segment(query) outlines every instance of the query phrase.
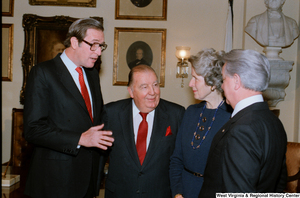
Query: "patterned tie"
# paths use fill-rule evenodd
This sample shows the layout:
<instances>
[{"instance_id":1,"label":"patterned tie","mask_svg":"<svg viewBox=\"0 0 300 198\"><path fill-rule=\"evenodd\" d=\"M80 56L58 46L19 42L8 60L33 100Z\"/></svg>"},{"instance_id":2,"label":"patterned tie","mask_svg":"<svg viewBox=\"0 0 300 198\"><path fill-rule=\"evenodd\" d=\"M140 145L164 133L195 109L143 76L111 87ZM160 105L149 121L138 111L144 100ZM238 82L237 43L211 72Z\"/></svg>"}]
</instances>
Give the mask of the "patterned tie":
<instances>
[{"instance_id":1,"label":"patterned tie","mask_svg":"<svg viewBox=\"0 0 300 198\"><path fill-rule=\"evenodd\" d=\"M137 151L141 165L142 165L146 154L146 144L148 128L148 124L146 120L146 117L148 113L141 113L140 111L140 115L141 115L143 119L139 126L137 140L136 145Z\"/></svg>"},{"instance_id":2,"label":"patterned tie","mask_svg":"<svg viewBox=\"0 0 300 198\"><path fill-rule=\"evenodd\" d=\"M93 123L93 119L92 112L90 99L87 88L85 84L83 74L82 69L81 67L77 67L76 70L79 74L79 81L81 89L81 93L85 102L87 108L91 119Z\"/></svg>"}]
</instances>

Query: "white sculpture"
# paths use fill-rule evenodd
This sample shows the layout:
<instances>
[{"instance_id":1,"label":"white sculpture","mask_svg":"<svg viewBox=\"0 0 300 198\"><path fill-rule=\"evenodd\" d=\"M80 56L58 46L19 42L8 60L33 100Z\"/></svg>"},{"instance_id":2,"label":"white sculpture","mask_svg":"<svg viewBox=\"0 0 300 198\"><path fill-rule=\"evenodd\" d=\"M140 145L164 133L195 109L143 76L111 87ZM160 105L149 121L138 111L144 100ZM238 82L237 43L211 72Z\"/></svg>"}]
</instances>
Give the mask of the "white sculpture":
<instances>
[{"instance_id":1,"label":"white sculpture","mask_svg":"<svg viewBox=\"0 0 300 198\"><path fill-rule=\"evenodd\" d=\"M291 61L284 61L279 55L284 47L289 47L299 35L299 30L296 21L289 17L285 16L282 12L282 7L286 0L264 0L267 10L263 13L255 16L251 18L245 28L245 32L246 32L259 44L264 47L263 53L264 51L268 59L269 59L271 67L271 77L268 88L263 94L264 98L268 103L270 107L275 107L279 101L283 101L285 96L285 88L289 85L290 77L289 73L292 68L293 62Z\"/></svg>"},{"instance_id":2,"label":"white sculpture","mask_svg":"<svg viewBox=\"0 0 300 198\"><path fill-rule=\"evenodd\" d=\"M299 30L297 24L295 20L289 17L285 16L282 12L282 7L286 0L264 0L267 10L263 13L255 16L250 19L246 27L245 26L245 31L257 42L261 45L265 47L286 47L290 46L299 35Z\"/></svg>"}]
</instances>

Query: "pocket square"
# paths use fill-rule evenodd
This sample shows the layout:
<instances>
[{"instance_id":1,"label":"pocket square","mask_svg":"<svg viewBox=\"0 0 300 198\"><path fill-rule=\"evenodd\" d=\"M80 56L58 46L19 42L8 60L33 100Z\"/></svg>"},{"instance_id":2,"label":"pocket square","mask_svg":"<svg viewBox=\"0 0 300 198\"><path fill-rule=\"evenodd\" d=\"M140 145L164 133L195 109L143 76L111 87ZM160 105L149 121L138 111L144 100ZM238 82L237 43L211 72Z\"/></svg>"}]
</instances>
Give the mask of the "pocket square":
<instances>
[{"instance_id":1,"label":"pocket square","mask_svg":"<svg viewBox=\"0 0 300 198\"><path fill-rule=\"evenodd\" d=\"M166 131L165 137L166 136L172 135L171 128L170 126L169 126Z\"/></svg>"}]
</instances>

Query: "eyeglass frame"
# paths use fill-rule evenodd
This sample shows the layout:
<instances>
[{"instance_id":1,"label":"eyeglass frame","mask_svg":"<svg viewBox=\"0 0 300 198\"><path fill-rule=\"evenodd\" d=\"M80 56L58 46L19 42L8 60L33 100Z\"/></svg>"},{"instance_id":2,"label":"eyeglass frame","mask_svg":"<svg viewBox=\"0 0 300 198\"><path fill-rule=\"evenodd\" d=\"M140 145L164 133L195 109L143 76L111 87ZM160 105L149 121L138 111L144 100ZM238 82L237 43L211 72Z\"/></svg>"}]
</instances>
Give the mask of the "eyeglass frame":
<instances>
[{"instance_id":1,"label":"eyeglass frame","mask_svg":"<svg viewBox=\"0 0 300 198\"><path fill-rule=\"evenodd\" d=\"M90 46L90 50L92 51L96 51L100 46L101 52L102 52L106 49L108 45L104 43L90 43L87 41L83 39L82 41ZM92 50L92 48L95 44L97 47L95 50Z\"/></svg>"}]
</instances>

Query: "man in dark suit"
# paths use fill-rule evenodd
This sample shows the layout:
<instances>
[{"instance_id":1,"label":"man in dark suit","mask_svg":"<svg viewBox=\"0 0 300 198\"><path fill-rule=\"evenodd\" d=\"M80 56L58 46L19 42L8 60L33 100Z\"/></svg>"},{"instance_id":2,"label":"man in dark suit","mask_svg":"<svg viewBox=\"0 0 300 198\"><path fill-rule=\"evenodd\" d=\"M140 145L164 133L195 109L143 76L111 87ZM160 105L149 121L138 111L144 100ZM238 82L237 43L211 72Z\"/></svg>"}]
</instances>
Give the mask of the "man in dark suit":
<instances>
[{"instance_id":1,"label":"man in dark suit","mask_svg":"<svg viewBox=\"0 0 300 198\"><path fill-rule=\"evenodd\" d=\"M256 193L265 192L283 192L286 182L286 173L285 156L287 140L286 134L283 126L281 122L269 109L267 103L263 101L262 92L267 88L270 77L270 64L266 57L256 51L250 50L233 50L224 56L225 64L222 70L223 82L222 88L225 94L227 103L233 107L232 117L218 132L214 138L211 146L204 175L204 182L198 198L205 198L216 197L215 193L228 192Z\"/></svg>"},{"instance_id":2,"label":"man in dark suit","mask_svg":"<svg viewBox=\"0 0 300 198\"><path fill-rule=\"evenodd\" d=\"M105 105L108 120L106 125L114 134L115 141L109 156L109 163L108 176L105 185L105 197L108 198L139 198L171 198L171 194L169 178L169 161L174 149L176 136L179 127L185 110L182 106L160 99L160 87L155 72L151 67L144 65L140 65L133 68L130 72L129 76L128 91L132 98L117 101ZM141 139L142 132L141 128L143 122L147 123L146 135ZM142 118L143 112L146 118Z\"/></svg>"},{"instance_id":3,"label":"man in dark suit","mask_svg":"<svg viewBox=\"0 0 300 198\"><path fill-rule=\"evenodd\" d=\"M112 145L113 140L111 131L107 131L101 130L104 126L101 119L103 108L103 103L99 80L99 74L93 66L98 57L106 47L104 40L103 27L100 22L91 18L77 20L70 26L65 43L66 49L62 54L58 54L54 59L38 64L32 68L27 82L26 89L24 109L24 133L27 141L33 143L35 147L27 180L25 194L32 197L55 198L88 198L95 197L99 192L101 176L105 161L102 152Z\"/></svg>"}]
</instances>

